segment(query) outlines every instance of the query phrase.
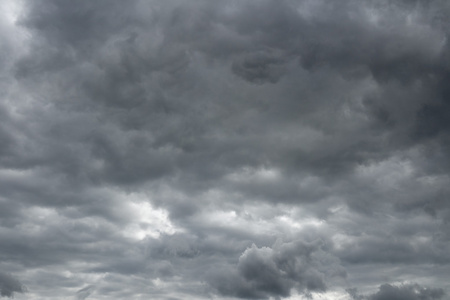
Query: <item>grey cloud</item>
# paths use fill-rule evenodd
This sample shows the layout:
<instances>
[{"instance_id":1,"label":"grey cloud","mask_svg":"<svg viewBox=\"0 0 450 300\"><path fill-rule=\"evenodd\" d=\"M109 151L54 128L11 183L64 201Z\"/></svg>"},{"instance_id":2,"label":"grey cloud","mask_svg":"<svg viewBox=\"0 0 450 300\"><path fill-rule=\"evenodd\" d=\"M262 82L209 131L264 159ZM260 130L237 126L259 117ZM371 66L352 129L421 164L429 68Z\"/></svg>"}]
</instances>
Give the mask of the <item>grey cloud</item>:
<instances>
[{"instance_id":1,"label":"grey cloud","mask_svg":"<svg viewBox=\"0 0 450 300\"><path fill-rule=\"evenodd\" d=\"M370 27L362 17L347 21L344 10L336 7L337 14L333 16L328 11L316 12L319 22L303 20L301 14L294 13L296 8L293 2L264 1L256 5L245 4L233 17L220 14L220 6L197 4L211 13L204 21L199 21L191 7L182 5L172 11L173 16L164 14L150 27L163 30L164 42L155 42L155 46L145 40L153 36L143 31L144 21L135 25L135 33L125 32L120 26L111 28L113 35L103 37L109 41L115 36L118 41L107 47L98 47L98 57L90 58L84 71L73 62L69 64L70 73L77 82L84 81L77 97L87 97L85 106L98 102L103 103L107 112L102 118L114 123L118 122L127 129L136 130L138 143L124 139L125 147L114 138L110 141L99 131L100 136L91 138L92 148L91 156L104 161L103 170L97 175L106 181L132 183L174 175L177 169L192 170L194 174L199 174L196 157L188 154L193 151L213 160L220 156L224 148L235 149L226 154L230 158L219 165L212 164L205 172L220 177L230 163L252 159L245 152L259 149L252 158L258 165L265 157L282 166L306 167L311 171L329 173L352 167L358 163L375 155L374 143L361 133L351 143L343 138L337 146L314 157L310 151L303 153L295 146L283 145L279 151L285 154L283 159L271 156L270 147L276 140L265 142L266 128L256 126L267 122L282 131L297 119L325 108L338 89L351 87L348 83L336 83L335 74L318 76L304 73L305 80L312 82L322 81L331 88L322 95L310 95L302 89L293 89L292 82L284 83L285 92L277 100L263 99L250 106L237 102L228 109L243 117L249 109L255 109L255 139L250 143L243 140L233 141L228 135L216 140L214 130L224 131L228 128L227 101L201 99L200 95L211 82L202 83L203 78L199 77L191 54L197 52L222 59L220 55L203 46L205 39L192 33L199 28L208 36L213 34L197 23L219 24L232 32L256 39L250 48L232 53L232 61L225 60L230 66L232 72L252 82L276 82L285 71L285 65L298 56L314 65L315 57L308 58L311 44L318 45L310 52L326 65L335 63L352 64L356 61L354 51L360 51L364 56L359 65L378 64L373 58L384 60L376 53L384 53L393 59L397 57L417 62L416 58L408 59L409 51L418 51L417 56L433 55L419 45L397 47L398 39L393 32L385 32L382 26L378 35L369 34ZM63 4L55 4L56 10L36 11L33 19L23 23L32 28L40 28L41 22L50 22L48 17L74 13ZM369 43L368 48L387 46L387 50L377 51L354 50L359 44L349 48L346 43L334 45L333 39L356 35L355 43ZM400 125L405 121L399 122L397 115L381 104L376 104L373 119ZM387 58L374 68L391 76L396 76L387 67L392 68L395 64ZM441 36L425 26L419 36L431 39L430 48ZM303 122L324 131L330 130L333 122L328 123L311 119ZM103 9L94 10L90 5L83 5L76 14L89 18ZM406 39L405 43L415 43L415 36L407 37L408 27L398 27L400 37ZM190 118L206 107L220 107L209 111L210 117ZM364 6L356 5L352 12L362 14ZM60 40L59 34L44 30L53 39ZM252 98L265 97L259 92L250 90ZM166 119L171 120L161 131L158 124ZM222 129L211 125L213 120L225 125ZM112 19L114 8L105 13L105 18ZM347 126L342 120L332 120L340 125L336 129ZM56 28L62 32L72 30L73 26ZM343 59L335 51L342 51L349 59ZM176 95L181 91L186 94L185 100ZM284 115L289 122L276 118L279 114ZM133 10L134 5L128 4L126 14ZM222 150L211 146L215 143L222 144ZM397 95L390 93L382 97L389 99ZM338 65L336 73L346 67ZM125 137L122 127L117 133ZM99 40L86 34L86 39ZM254 18L246 18L246 14L253 14ZM140 157L155 158L141 161ZM75 51L82 48L75 43ZM391 54L389 49L401 52ZM282 33L285 37L281 39L277 33ZM379 36L376 40L363 40ZM333 143L328 138L323 143ZM171 20L171 28L165 25ZM400 62L400 66L412 64ZM284 46L286 40L293 42ZM187 32L178 35L176 31ZM408 75L417 73L406 71ZM295 77L299 73L289 73ZM59 58L52 57L52 62ZM432 34L426 35L428 29Z\"/></svg>"},{"instance_id":2,"label":"grey cloud","mask_svg":"<svg viewBox=\"0 0 450 300\"><path fill-rule=\"evenodd\" d=\"M14 293L23 293L27 290L26 289L19 280L12 276L8 274L0 272L0 295L3 297L7 297L12 298L14 297Z\"/></svg>"},{"instance_id":3,"label":"grey cloud","mask_svg":"<svg viewBox=\"0 0 450 300\"><path fill-rule=\"evenodd\" d=\"M0 151L1 151L0 154L2 158L6 157L11 154L12 148L14 147L15 141L12 135L8 129L7 129L9 124L11 123L11 119L8 113L7 109L4 108L0 106L0 115L3 121L2 128L0 131L0 139L3 145ZM5 160L7 159L2 159Z\"/></svg>"},{"instance_id":4,"label":"grey cloud","mask_svg":"<svg viewBox=\"0 0 450 300\"><path fill-rule=\"evenodd\" d=\"M268 82L275 83L279 80L282 75L283 71L283 59L281 59L275 55L269 53L262 52L258 53L252 53L236 60L232 66L232 71L237 75L253 83L258 83L262 84Z\"/></svg>"},{"instance_id":5,"label":"grey cloud","mask_svg":"<svg viewBox=\"0 0 450 300\"><path fill-rule=\"evenodd\" d=\"M418 284L408 284L398 285L384 284L379 287L378 292L370 295L362 295L358 294L357 289L348 289L347 291L353 300L358 300L362 299L375 300L381 300L388 299L395 300L412 299L410 300L419 299L429 300L434 299L441 299L445 296L445 292L439 288L430 288L422 286Z\"/></svg>"},{"instance_id":6,"label":"grey cloud","mask_svg":"<svg viewBox=\"0 0 450 300\"><path fill-rule=\"evenodd\" d=\"M76 292L76 296L78 300L84 300L86 299L94 292L95 288L94 286L88 286L81 289Z\"/></svg>"},{"instance_id":7,"label":"grey cloud","mask_svg":"<svg viewBox=\"0 0 450 300\"><path fill-rule=\"evenodd\" d=\"M131 25L128 22L132 21L134 2L122 7L118 1L113 2L103 1L94 4L84 1L79 3L76 9L73 9L71 1L49 1L45 0L27 3L26 9L32 13L28 13L26 20L21 20L21 24L33 28L48 38L48 41L56 46L65 46L88 47L86 50L94 45L90 44L94 39L101 43L112 30L116 30L124 26Z\"/></svg>"},{"instance_id":8,"label":"grey cloud","mask_svg":"<svg viewBox=\"0 0 450 300\"><path fill-rule=\"evenodd\" d=\"M17 275L39 291L31 295L37 299L63 298L85 285L79 296L87 298L95 284L95 295L112 299L156 297L161 299L244 298L282 298L295 293L313 296L316 292L326 297L355 281L366 289L377 287L381 276L392 278L404 269L403 279L421 284L430 277L445 290L450 287L439 278L449 277L446 271L434 275L431 265L448 266L450 208L446 199L449 183L449 88L448 2L444 1L306 1L302 0L222 1L66 1L40 0L36 1L4 1L0 8L1 56L6 63L1 65L0 146L0 258L2 269ZM406 295L416 289L423 299L433 298L418 286L385 286L376 294L361 297L380 299L389 293ZM349 284L341 282L347 268Z\"/></svg>"},{"instance_id":9,"label":"grey cloud","mask_svg":"<svg viewBox=\"0 0 450 300\"><path fill-rule=\"evenodd\" d=\"M273 297L288 297L291 293L292 289L307 293L313 291L317 291L321 292L326 290L325 275L316 264L320 263L314 255L315 252L320 251L320 242L311 243L311 244L296 241L288 243L278 243L271 248L267 247L258 248L253 243L252 247L246 249L239 258L236 269L219 269L213 272L211 283L221 294L242 298L257 299Z\"/></svg>"},{"instance_id":10,"label":"grey cloud","mask_svg":"<svg viewBox=\"0 0 450 300\"><path fill-rule=\"evenodd\" d=\"M421 262L442 263L448 264L450 257L444 255L446 247L442 245L439 241L432 241L434 247L431 252L429 248L429 244L411 242L402 238L387 237L381 238L376 238L374 237L369 239L359 238L355 244L349 245L340 253L339 257L344 260L353 263L363 262L380 263L412 263L416 264Z\"/></svg>"}]
</instances>

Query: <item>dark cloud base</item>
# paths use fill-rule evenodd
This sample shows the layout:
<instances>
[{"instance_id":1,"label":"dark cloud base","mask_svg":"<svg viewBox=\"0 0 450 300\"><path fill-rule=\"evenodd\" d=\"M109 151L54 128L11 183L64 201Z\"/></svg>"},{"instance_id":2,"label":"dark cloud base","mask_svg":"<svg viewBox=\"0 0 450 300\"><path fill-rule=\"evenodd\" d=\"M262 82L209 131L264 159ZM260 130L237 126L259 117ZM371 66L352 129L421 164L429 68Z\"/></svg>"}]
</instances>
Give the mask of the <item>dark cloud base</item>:
<instances>
[{"instance_id":1,"label":"dark cloud base","mask_svg":"<svg viewBox=\"0 0 450 300\"><path fill-rule=\"evenodd\" d=\"M302 299L447 299L449 290L450 236L449 176L450 166L450 62L449 29L450 5L445 0L417 1L335 1L325 0L129 1L7 0L0 4L0 58L0 241L0 296L21 299L149 299Z\"/></svg>"},{"instance_id":2,"label":"dark cloud base","mask_svg":"<svg viewBox=\"0 0 450 300\"><path fill-rule=\"evenodd\" d=\"M14 293L23 293L27 290L26 289L17 279L12 276L8 274L2 273L0 273L0 293L1 297L7 297L11 298L14 297Z\"/></svg>"},{"instance_id":3,"label":"dark cloud base","mask_svg":"<svg viewBox=\"0 0 450 300\"><path fill-rule=\"evenodd\" d=\"M387 284L382 284L376 293L366 296L358 294L357 289L348 289L347 291L353 300L359 300L365 299L376 300L381 300L388 299L392 300L411 299L442 299L445 294L442 289L436 289L423 287L417 284L410 284L398 286Z\"/></svg>"}]
</instances>

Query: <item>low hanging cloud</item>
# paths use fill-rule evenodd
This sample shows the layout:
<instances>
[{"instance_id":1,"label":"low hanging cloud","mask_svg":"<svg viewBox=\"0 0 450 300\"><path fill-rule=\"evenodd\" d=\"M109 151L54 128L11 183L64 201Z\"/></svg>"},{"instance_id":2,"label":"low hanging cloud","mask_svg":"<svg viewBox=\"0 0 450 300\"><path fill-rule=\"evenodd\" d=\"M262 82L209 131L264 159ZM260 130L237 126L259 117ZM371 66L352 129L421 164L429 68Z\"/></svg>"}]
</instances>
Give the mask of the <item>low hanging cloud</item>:
<instances>
[{"instance_id":1,"label":"low hanging cloud","mask_svg":"<svg viewBox=\"0 0 450 300\"><path fill-rule=\"evenodd\" d=\"M250 82L258 84L271 83L276 83L282 77L284 70L284 59L282 55L277 55L274 53L269 53L262 51L248 54L236 59L232 65L232 70L234 74Z\"/></svg>"},{"instance_id":2,"label":"low hanging cloud","mask_svg":"<svg viewBox=\"0 0 450 300\"><path fill-rule=\"evenodd\" d=\"M370 295L359 295L357 289L348 289L347 291L353 300L435 300L442 299L446 295L443 289L439 288L431 288L422 286L418 284L408 284L398 285L384 284L379 286L379 290L375 293Z\"/></svg>"},{"instance_id":3,"label":"low hanging cloud","mask_svg":"<svg viewBox=\"0 0 450 300\"><path fill-rule=\"evenodd\" d=\"M23 293L27 290L26 289L20 281L14 277L8 274L0 272L0 295L3 297L13 298L14 297L14 293Z\"/></svg>"},{"instance_id":4,"label":"low hanging cloud","mask_svg":"<svg viewBox=\"0 0 450 300\"><path fill-rule=\"evenodd\" d=\"M333 274L335 276L345 277L345 273L338 264L334 265L331 264L327 266L328 270L324 271L320 261L321 242L317 241L312 243L307 243L299 241L284 243L278 241L272 248L268 247L263 247L259 248L253 244L250 248L246 249L239 258L236 268L220 269L213 271L210 283L223 295L249 299L266 299L270 297L289 297L293 289L301 293L309 294L311 292L322 292L326 291L326 273L332 273L331 269L339 270L341 271Z\"/></svg>"},{"instance_id":5,"label":"low hanging cloud","mask_svg":"<svg viewBox=\"0 0 450 300\"><path fill-rule=\"evenodd\" d=\"M235 0L219 1L197 0L95 0L4 0L0 2L0 92L0 270L26 280L32 299L92 298L119 299L260 299L305 296L329 299L348 297L344 287L355 286L360 290L354 297L373 300L398 296L416 299L444 299L449 292L450 238L450 88L450 6L448 0L340 0ZM9 297L24 290L10 275L2 275L2 295ZM381 282L415 282L419 285L385 285L379 288ZM437 290L422 288L432 281Z\"/></svg>"},{"instance_id":6,"label":"low hanging cloud","mask_svg":"<svg viewBox=\"0 0 450 300\"><path fill-rule=\"evenodd\" d=\"M95 290L95 286L90 285L81 289L76 292L76 299L79 300L84 300L88 298L94 291Z\"/></svg>"}]
</instances>

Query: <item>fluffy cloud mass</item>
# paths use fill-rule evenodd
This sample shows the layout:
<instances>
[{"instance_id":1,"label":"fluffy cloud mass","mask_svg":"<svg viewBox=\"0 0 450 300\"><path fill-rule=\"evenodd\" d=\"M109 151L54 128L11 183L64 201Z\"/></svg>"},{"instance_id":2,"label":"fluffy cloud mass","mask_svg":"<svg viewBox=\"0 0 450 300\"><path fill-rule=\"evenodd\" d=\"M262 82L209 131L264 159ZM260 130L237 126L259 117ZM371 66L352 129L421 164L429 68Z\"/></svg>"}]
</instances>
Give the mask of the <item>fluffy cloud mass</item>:
<instances>
[{"instance_id":1,"label":"fluffy cloud mass","mask_svg":"<svg viewBox=\"0 0 450 300\"><path fill-rule=\"evenodd\" d=\"M359 300L365 299L374 300L381 300L388 299L392 300L413 299L441 299L444 295L443 289L436 289L424 288L417 284L411 284L399 286L393 286L389 284L385 284L380 286L378 292L368 296L358 295L357 290L355 289L348 289L347 291L353 300Z\"/></svg>"},{"instance_id":2,"label":"fluffy cloud mass","mask_svg":"<svg viewBox=\"0 0 450 300\"><path fill-rule=\"evenodd\" d=\"M0 293L1 297L8 297L10 298L14 296L14 293L22 293L26 290L24 286L15 278L8 274L2 273L0 273Z\"/></svg>"},{"instance_id":3,"label":"fluffy cloud mass","mask_svg":"<svg viewBox=\"0 0 450 300\"><path fill-rule=\"evenodd\" d=\"M450 3L444 0L357 0L231 0L219 1L197 0L116 0L4 0L0 5L0 56L0 228L0 295L20 299L305 299L447 299L450 292L450 205L447 198L450 193Z\"/></svg>"}]
</instances>

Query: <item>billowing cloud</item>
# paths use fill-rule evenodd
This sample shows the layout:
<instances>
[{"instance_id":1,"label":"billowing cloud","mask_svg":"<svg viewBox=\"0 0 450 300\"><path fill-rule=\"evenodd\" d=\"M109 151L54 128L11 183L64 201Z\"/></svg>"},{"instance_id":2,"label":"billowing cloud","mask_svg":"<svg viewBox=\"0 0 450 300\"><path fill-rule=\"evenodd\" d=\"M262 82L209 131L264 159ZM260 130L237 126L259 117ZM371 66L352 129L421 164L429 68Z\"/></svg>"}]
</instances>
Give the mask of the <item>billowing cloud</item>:
<instances>
[{"instance_id":1,"label":"billowing cloud","mask_svg":"<svg viewBox=\"0 0 450 300\"><path fill-rule=\"evenodd\" d=\"M212 285L216 287L220 293L230 296L234 296L239 298L260 299L265 299L271 296L280 297L285 297L290 296L292 289L308 293L312 291L317 291L322 292L326 290L326 286L325 281L326 273L333 274L332 269L339 269L338 265L334 266L330 264L325 267L328 269L325 273L324 267L320 262L320 242L308 243L304 243L299 241L284 243L277 241L273 248L265 247L259 248L254 245L246 249L240 257L235 269L220 269L214 270L211 279ZM334 275L339 275L345 277L345 273L341 270L340 274L334 272Z\"/></svg>"},{"instance_id":2,"label":"billowing cloud","mask_svg":"<svg viewBox=\"0 0 450 300\"><path fill-rule=\"evenodd\" d=\"M380 299L399 294L414 299L443 299L449 290L450 238L449 172L450 62L448 1L326 0L129 1L5 0L0 5L1 63L0 67L0 265L3 274L14 274L26 282L31 299L59 299L67 297L110 299L231 299L235 298L272 299L303 297L338 299L348 297L345 288L357 287L354 298ZM415 281L418 285L396 284ZM421 287L434 285L436 290Z\"/></svg>"},{"instance_id":3,"label":"billowing cloud","mask_svg":"<svg viewBox=\"0 0 450 300\"><path fill-rule=\"evenodd\" d=\"M27 290L26 289L19 280L18 280L14 277L8 274L4 273L0 273L0 295L3 297L7 297L12 298L14 297L14 293L23 293Z\"/></svg>"},{"instance_id":4,"label":"billowing cloud","mask_svg":"<svg viewBox=\"0 0 450 300\"><path fill-rule=\"evenodd\" d=\"M382 300L389 299L393 300L412 299L410 300L419 299L429 300L434 299L442 299L445 294L443 290L439 288L429 288L421 286L418 284L404 284L399 286L388 284L384 284L379 287L378 292L367 296L359 295L356 289L349 289L347 290L352 299L356 300L360 299L377 300Z\"/></svg>"}]
</instances>

